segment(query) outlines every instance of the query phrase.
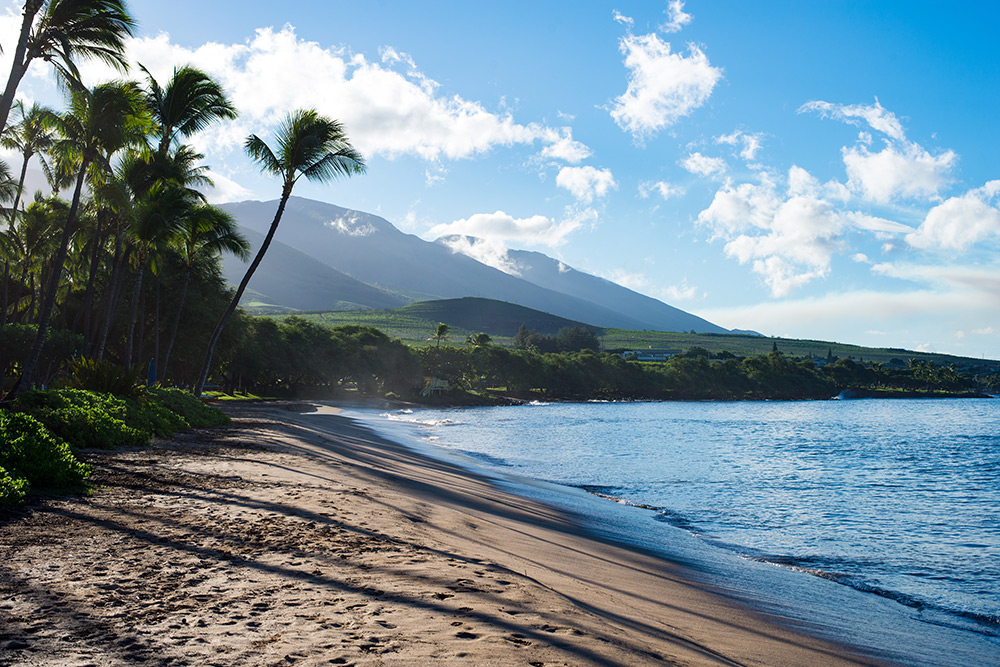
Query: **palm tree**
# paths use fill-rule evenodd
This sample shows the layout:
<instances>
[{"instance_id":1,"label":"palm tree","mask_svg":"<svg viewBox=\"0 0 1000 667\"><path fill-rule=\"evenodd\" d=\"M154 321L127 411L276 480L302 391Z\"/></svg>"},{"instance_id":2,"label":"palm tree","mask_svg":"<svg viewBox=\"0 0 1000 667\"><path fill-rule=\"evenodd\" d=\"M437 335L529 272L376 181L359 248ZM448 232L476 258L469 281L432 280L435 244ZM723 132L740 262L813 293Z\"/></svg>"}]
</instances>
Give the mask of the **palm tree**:
<instances>
[{"instance_id":1,"label":"palm tree","mask_svg":"<svg viewBox=\"0 0 1000 667\"><path fill-rule=\"evenodd\" d=\"M168 366L180 323L193 269L196 262L203 258L210 257L214 258L223 252L227 252L245 261L249 258L249 245L245 238L237 231L236 223L230 214L214 206L203 205L191 212L183 221L176 242L184 263L184 274L178 304L169 338L160 368L161 377L167 377Z\"/></svg>"},{"instance_id":2,"label":"palm tree","mask_svg":"<svg viewBox=\"0 0 1000 667\"><path fill-rule=\"evenodd\" d=\"M39 312L37 334L32 350L26 360L22 374L9 394L14 396L23 388L30 386L44 343L70 241L73 234L81 199L82 188L88 169L92 164L105 162L107 157L122 147L142 141L149 124L143 113L139 89L131 82L111 82L97 86L91 90L72 91L68 112L59 117L58 128L61 137L53 145L57 152L74 157L78 168L73 197L62 232L61 241L53 261L53 268ZM101 164L107 170L111 165Z\"/></svg>"},{"instance_id":3,"label":"palm tree","mask_svg":"<svg viewBox=\"0 0 1000 667\"><path fill-rule=\"evenodd\" d=\"M449 325L440 322L437 326L435 333L430 339L436 341L436 346L439 347L442 341L447 339L450 329Z\"/></svg>"},{"instance_id":4,"label":"palm tree","mask_svg":"<svg viewBox=\"0 0 1000 667\"><path fill-rule=\"evenodd\" d=\"M175 68L165 88L161 87L147 70L140 65L147 76L146 103L155 124L154 135L160 138L156 152L161 155L166 154L175 138L188 137L219 120L231 120L237 117L237 111L226 96L221 86L202 71L189 66Z\"/></svg>"},{"instance_id":5,"label":"palm tree","mask_svg":"<svg viewBox=\"0 0 1000 667\"><path fill-rule=\"evenodd\" d=\"M22 101L18 100L14 105L15 110L19 113L21 120L4 134L0 140L0 144L5 148L16 150L22 155L22 165L17 187L17 192L12 209L16 212L23 194L23 188L29 161L35 154L48 149L53 142L56 114L49 108L36 104L27 109Z\"/></svg>"},{"instance_id":6,"label":"palm tree","mask_svg":"<svg viewBox=\"0 0 1000 667\"><path fill-rule=\"evenodd\" d=\"M278 176L282 179L282 190L276 213L262 244L240 283L232 300L216 326L209 340L206 356L194 390L195 395L201 395L210 368L215 346L227 321L235 310L250 280L264 256L274 236L295 183L302 177L312 181L328 182L339 177L364 173L365 167L364 159L351 145L340 122L323 117L313 110L298 110L288 115L279 126L276 134L277 144L276 153L257 135L250 135L244 143L245 150L264 172Z\"/></svg>"},{"instance_id":7,"label":"palm tree","mask_svg":"<svg viewBox=\"0 0 1000 667\"><path fill-rule=\"evenodd\" d=\"M68 82L78 82L79 76L74 60L78 58L97 58L120 70L127 69L124 39L132 34L135 24L123 0L26 0L18 39L13 55L13 61L6 86L0 98L0 133L5 129L18 85L32 62L38 59L53 63L60 75Z\"/></svg>"}]
</instances>

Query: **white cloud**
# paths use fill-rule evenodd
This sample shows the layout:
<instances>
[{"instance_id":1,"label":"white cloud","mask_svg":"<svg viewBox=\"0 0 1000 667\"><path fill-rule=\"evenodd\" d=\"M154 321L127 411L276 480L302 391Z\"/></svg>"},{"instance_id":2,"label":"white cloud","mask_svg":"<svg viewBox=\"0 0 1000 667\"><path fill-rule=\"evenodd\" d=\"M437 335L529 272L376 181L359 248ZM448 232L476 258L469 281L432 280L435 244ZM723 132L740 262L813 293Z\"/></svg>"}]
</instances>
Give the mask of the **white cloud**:
<instances>
[{"instance_id":1,"label":"white cloud","mask_svg":"<svg viewBox=\"0 0 1000 667\"><path fill-rule=\"evenodd\" d=\"M918 229L906 237L907 243L918 248L925 248L967 249L972 245L987 238L1000 236L1000 210L989 203L1000 194L1000 180L994 180L981 187L956 197L952 197L931 209Z\"/></svg>"},{"instance_id":2,"label":"white cloud","mask_svg":"<svg viewBox=\"0 0 1000 667\"><path fill-rule=\"evenodd\" d=\"M728 166L723 158L705 156L696 151L680 162L681 166L691 173L705 177L715 174L722 174L727 171Z\"/></svg>"},{"instance_id":3,"label":"white cloud","mask_svg":"<svg viewBox=\"0 0 1000 667\"><path fill-rule=\"evenodd\" d=\"M666 21L659 28L665 32L671 33L680 31L684 26L691 22L692 16L683 11L684 5L683 0L670 0L666 11L667 17Z\"/></svg>"},{"instance_id":4,"label":"white cloud","mask_svg":"<svg viewBox=\"0 0 1000 667\"><path fill-rule=\"evenodd\" d=\"M871 128L895 140L901 141L905 140L905 135L902 125L895 115L884 108L877 99L874 105L848 105L836 104L823 101L811 101L801 106L798 113L817 112L824 116L832 117L854 125L860 125L859 120L864 122Z\"/></svg>"},{"instance_id":5,"label":"white cloud","mask_svg":"<svg viewBox=\"0 0 1000 667\"><path fill-rule=\"evenodd\" d=\"M561 160L571 164L577 164L583 160L591 156L592 150L584 144L574 140L568 128L563 128L563 132L559 139L545 147L541 152L541 156L545 158Z\"/></svg>"},{"instance_id":6,"label":"white cloud","mask_svg":"<svg viewBox=\"0 0 1000 667\"><path fill-rule=\"evenodd\" d=\"M842 148L842 155L848 177L847 187L872 202L886 204L898 199L930 200L935 198L948 181L958 156L950 150L934 155L919 145L907 139L902 125L896 116L887 110L877 101L872 105L843 105L820 101L812 101L800 107L799 112L815 112L858 126L863 124L885 136L883 149L876 151L871 150L872 136L866 132L861 132L855 145Z\"/></svg>"},{"instance_id":7,"label":"white cloud","mask_svg":"<svg viewBox=\"0 0 1000 667\"><path fill-rule=\"evenodd\" d=\"M634 25L634 21L631 17L625 16L617 10L613 10L613 19L617 22L622 24L630 28Z\"/></svg>"},{"instance_id":8,"label":"white cloud","mask_svg":"<svg viewBox=\"0 0 1000 667\"><path fill-rule=\"evenodd\" d=\"M365 217L352 212L351 214L327 221L325 225L341 234L354 237L366 237L376 233L378 229L369 222L365 221Z\"/></svg>"},{"instance_id":9,"label":"white cloud","mask_svg":"<svg viewBox=\"0 0 1000 667\"><path fill-rule=\"evenodd\" d=\"M843 149L843 157L848 177L848 186L872 202L886 204L895 199L932 199L945 186L952 168L957 161L957 155L951 150L936 156L915 144L909 143L899 146L886 142L886 146L879 152L872 152L868 147L861 144Z\"/></svg>"},{"instance_id":10,"label":"white cloud","mask_svg":"<svg viewBox=\"0 0 1000 667\"><path fill-rule=\"evenodd\" d=\"M854 224L851 215L839 211L828 201L820 196L822 189L817 180L801 168L793 167L789 172L787 188L782 193L777 184L766 175L759 175L760 182L735 184L729 182L717 191L710 205L699 214L698 222L711 230L711 238L725 240L725 254L751 266L752 270L763 278L774 296L785 296L808 282L828 275L834 253L846 248L841 236Z\"/></svg>"},{"instance_id":11,"label":"white cloud","mask_svg":"<svg viewBox=\"0 0 1000 667\"><path fill-rule=\"evenodd\" d=\"M681 284L666 287L663 291L663 295L670 300L679 301L690 300L694 298L698 295L698 288L688 284L686 277Z\"/></svg>"},{"instance_id":12,"label":"white cloud","mask_svg":"<svg viewBox=\"0 0 1000 667\"><path fill-rule=\"evenodd\" d=\"M206 175L210 178L213 183L213 187L206 192L206 197L209 203L216 204L241 201L245 200L252 195L251 191L232 180L218 173L209 171Z\"/></svg>"},{"instance_id":13,"label":"white cloud","mask_svg":"<svg viewBox=\"0 0 1000 667\"><path fill-rule=\"evenodd\" d=\"M630 72L626 92L616 98L610 113L615 122L625 131L631 133L636 140L642 140L675 123L706 103L722 74L721 70L712 66L703 51L697 45L689 44L687 56L671 52L671 45L654 33L640 36L629 34L620 39L620 50L625 56L625 65Z\"/></svg>"},{"instance_id":14,"label":"white cloud","mask_svg":"<svg viewBox=\"0 0 1000 667\"><path fill-rule=\"evenodd\" d=\"M454 235L472 236L489 241L515 242L531 245L559 246L565 243L567 236L584 224L587 216L568 216L561 221L556 221L540 214L526 218L516 218L500 210L493 213L481 213L446 224L438 224L426 232L425 237L432 238Z\"/></svg>"},{"instance_id":15,"label":"white cloud","mask_svg":"<svg viewBox=\"0 0 1000 667\"><path fill-rule=\"evenodd\" d=\"M717 144L724 144L732 146L738 149L740 157L749 162L755 160L762 147L763 133L757 133L748 134L737 130L728 135L722 135L714 138Z\"/></svg>"},{"instance_id":16,"label":"white cloud","mask_svg":"<svg viewBox=\"0 0 1000 667\"><path fill-rule=\"evenodd\" d=\"M852 261L857 263L870 264L871 262L868 256L863 253L856 253L851 256Z\"/></svg>"},{"instance_id":17,"label":"white cloud","mask_svg":"<svg viewBox=\"0 0 1000 667\"><path fill-rule=\"evenodd\" d=\"M511 275L520 276L522 268L514 259L509 256L509 250L502 241L494 239L483 239L459 235L451 235L438 240L456 253L468 256L482 263L502 271Z\"/></svg>"},{"instance_id":18,"label":"white cloud","mask_svg":"<svg viewBox=\"0 0 1000 667\"><path fill-rule=\"evenodd\" d=\"M955 337L960 340L965 338L966 334L963 330L959 330L955 332Z\"/></svg>"},{"instance_id":19,"label":"white cloud","mask_svg":"<svg viewBox=\"0 0 1000 667\"><path fill-rule=\"evenodd\" d=\"M587 203L592 202L595 197L603 197L612 189L617 189L617 184L609 169L598 169L591 166L581 167L563 167L559 172L556 179L556 185L571 192L577 200Z\"/></svg>"},{"instance_id":20,"label":"white cloud","mask_svg":"<svg viewBox=\"0 0 1000 667\"><path fill-rule=\"evenodd\" d=\"M963 264L951 265L928 265L905 263L894 263L886 262L872 266L872 271L878 274L913 282L931 285L942 291L954 291L961 290L974 292L982 298L1000 306L1000 265L981 267L974 267Z\"/></svg>"},{"instance_id":21,"label":"white cloud","mask_svg":"<svg viewBox=\"0 0 1000 667\"><path fill-rule=\"evenodd\" d=\"M656 192L665 200L681 196L683 196L685 192L683 188L664 181L647 181L639 184L638 188L640 197L644 199L648 198L652 192Z\"/></svg>"},{"instance_id":22,"label":"white cloud","mask_svg":"<svg viewBox=\"0 0 1000 667\"><path fill-rule=\"evenodd\" d=\"M493 112L478 102L442 92L440 84L420 72L410 56L388 47L381 50L379 61L299 38L291 25L279 29L261 28L245 43L226 44L210 43L191 49L174 43L168 34L128 40L129 59L142 63L162 82L176 65L193 64L218 79L242 114L236 122L218 125L203 133L194 144L201 148L239 148L248 133L266 134L290 109L311 108L343 122L352 142L364 155L414 155L426 160L471 158L499 147L534 144L562 144L553 150L566 155L585 150L575 142L568 143L568 128L556 129L535 123L521 124L508 112ZM112 73L100 63L86 62L82 67L86 81L109 79Z\"/></svg>"},{"instance_id":23,"label":"white cloud","mask_svg":"<svg viewBox=\"0 0 1000 667\"><path fill-rule=\"evenodd\" d=\"M987 327L983 328L972 329L971 333L977 335L991 335L997 332L995 330L993 327Z\"/></svg>"}]
</instances>

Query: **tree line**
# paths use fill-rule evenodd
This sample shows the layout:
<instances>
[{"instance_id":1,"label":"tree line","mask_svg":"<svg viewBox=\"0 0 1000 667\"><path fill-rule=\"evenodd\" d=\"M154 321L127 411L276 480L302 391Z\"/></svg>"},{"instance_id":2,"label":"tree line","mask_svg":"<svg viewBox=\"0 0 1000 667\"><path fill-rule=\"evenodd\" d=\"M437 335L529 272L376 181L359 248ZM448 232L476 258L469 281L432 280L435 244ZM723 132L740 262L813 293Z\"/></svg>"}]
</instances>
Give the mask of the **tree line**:
<instances>
[{"instance_id":1,"label":"tree line","mask_svg":"<svg viewBox=\"0 0 1000 667\"><path fill-rule=\"evenodd\" d=\"M591 348L589 337L567 330L551 338L566 342L575 339L577 346L551 353L532 346L520 349L494 345L486 335L471 334L463 344L445 344L448 328L441 324L430 337L431 345L413 348L370 327L352 326L326 327L295 316L278 320L241 315L235 326L241 339L221 361L219 377L225 389L268 395L387 396L420 401L475 402L501 398L578 400L607 399L693 400L824 399L852 389L859 395L963 395L987 389L999 379L995 373L978 377L951 367L915 360L905 364L866 364L849 359L838 359L819 365L813 359L790 357L777 350L767 354L740 358L728 352L713 354L697 346L659 363L643 363ZM421 396L430 378L445 380L450 390L442 396Z\"/></svg>"}]
</instances>

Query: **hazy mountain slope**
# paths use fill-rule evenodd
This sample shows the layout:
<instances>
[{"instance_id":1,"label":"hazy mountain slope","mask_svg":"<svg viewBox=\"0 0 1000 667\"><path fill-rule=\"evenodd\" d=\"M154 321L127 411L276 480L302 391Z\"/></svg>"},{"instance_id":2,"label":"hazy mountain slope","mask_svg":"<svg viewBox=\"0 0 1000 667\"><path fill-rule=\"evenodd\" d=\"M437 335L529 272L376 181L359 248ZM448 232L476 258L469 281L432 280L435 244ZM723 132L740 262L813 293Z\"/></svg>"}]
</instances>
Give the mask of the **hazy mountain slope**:
<instances>
[{"instance_id":1,"label":"hazy mountain slope","mask_svg":"<svg viewBox=\"0 0 1000 667\"><path fill-rule=\"evenodd\" d=\"M515 266L518 276L539 286L592 302L646 323L645 328L666 331L694 331L700 333L727 333L726 329L658 300L641 294L605 279L579 271L539 252L516 250L509 250L506 255L510 265ZM468 237L444 237L436 241L450 247L467 247L474 244L479 240ZM465 243L454 243L458 239Z\"/></svg>"},{"instance_id":2,"label":"hazy mountain slope","mask_svg":"<svg viewBox=\"0 0 1000 667\"><path fill-rule=\"evenodd\" d=\"M301 310L342 310L360 308L392 309L413 301L401 295L363 283L280 241L273 240L266 255L250 282L248 289L258 293L266 303ZM222 262L223 274L231 284L239 284L249 264L229 255L225 255ZM251 244L251 252L256 253L263 240L263 234L241 226L240 230Z\"/></svg>"},{"instance_id":3,"label":"hazy mountain slope","mask_svg":"<svg viewBox=\"0 0 1000 667\"><path fill-rule=\"evenodd\" d=\"M453 298L472 296L506 301L594 325L636 329L648 328L648 323L580 298L543 288L488 266L445 247L402 232L381 217L293 196L288 202L276 238L288 245L307 252L310 256L359 280L416 298ZM272 220L277 202L248 202L222 205L244 227L263 232ZM268 269L266 260L258 271L276 271L275 265Z\"/></svg>"}]
</instances>

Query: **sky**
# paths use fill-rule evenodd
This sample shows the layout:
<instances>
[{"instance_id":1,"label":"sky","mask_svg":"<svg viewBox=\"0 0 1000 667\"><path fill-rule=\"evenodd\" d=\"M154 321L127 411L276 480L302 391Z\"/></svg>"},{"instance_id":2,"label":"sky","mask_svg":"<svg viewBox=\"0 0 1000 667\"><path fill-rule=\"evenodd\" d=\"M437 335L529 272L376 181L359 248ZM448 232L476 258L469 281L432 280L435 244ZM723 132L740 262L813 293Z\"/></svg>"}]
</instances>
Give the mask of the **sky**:
<instances>
[{"instance_id":1,"label":"sky","mask_svg":"<svg viewBox=\"0 0 1000 667\"><path fill-rule=\"evenodd\" d=\"M802 2L798 0L614 2L392 2L131 0L139 26L128 56L163 82L175 66L192 63L221 81L242 115L191 138L213 172L213 202L277 199L281 184L260 174L241 147L249 133L268 138L287 111L308 107L342 121L352 142L367 158L367 174L326 185L299 183L294 194L381 215L402 230L432 240L449 234L476 237L454 246L510 273L518 271L506 249L533 249L728 327L775 335L1000 359L1000 132L995 124L1000 101L1000 4L983 2ZM49 68L40 62L23 81L19 96L59 107L62 97ZM13 44L21 2L10 2L0 14L0 45ZM104 67L86 63L83 73L91 84L112 76Z\"/></svg>"}]
</instances>

